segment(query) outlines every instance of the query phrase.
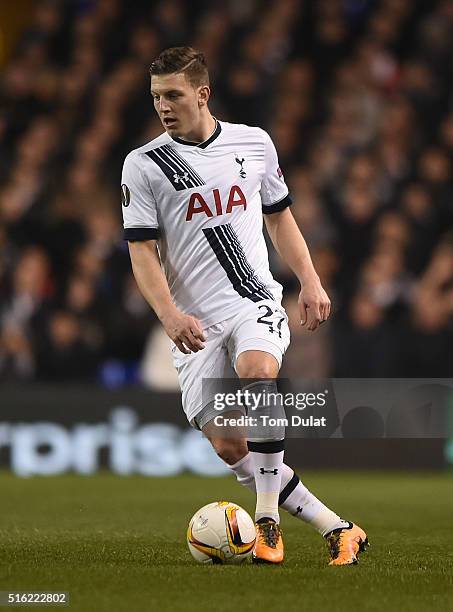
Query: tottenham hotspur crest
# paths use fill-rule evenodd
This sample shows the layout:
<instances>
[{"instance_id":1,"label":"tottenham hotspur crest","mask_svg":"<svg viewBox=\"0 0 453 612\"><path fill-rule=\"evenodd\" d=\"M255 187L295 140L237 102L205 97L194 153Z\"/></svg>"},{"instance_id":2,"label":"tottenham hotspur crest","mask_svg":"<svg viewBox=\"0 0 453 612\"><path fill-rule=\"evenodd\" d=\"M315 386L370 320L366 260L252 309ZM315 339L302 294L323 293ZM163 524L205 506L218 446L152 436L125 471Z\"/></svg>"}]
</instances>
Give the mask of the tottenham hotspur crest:
<instances>
[{"instance_id":1,"label":"tottenham hotspur crest","mask_svg":"<svg viewBox=\"0 0 453 612\"><path fill-rule=\"evenodd\" d=\"M246 172L244 169L243 165L245 161L245 157L241 159L236 153L235 155L235 161L240 165L240 169L239 174L241 178L245 179L247 175L246 176Z\"/></svg>"}]
</instances>

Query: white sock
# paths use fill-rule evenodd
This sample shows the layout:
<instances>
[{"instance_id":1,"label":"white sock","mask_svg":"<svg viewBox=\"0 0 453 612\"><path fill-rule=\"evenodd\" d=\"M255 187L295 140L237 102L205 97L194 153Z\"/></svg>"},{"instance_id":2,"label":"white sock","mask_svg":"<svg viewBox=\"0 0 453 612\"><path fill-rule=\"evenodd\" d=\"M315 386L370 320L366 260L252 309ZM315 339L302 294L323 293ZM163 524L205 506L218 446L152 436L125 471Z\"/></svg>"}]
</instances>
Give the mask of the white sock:
<instances>
[{"instance_id":1,"label":"white sock","mask_svg":"<svg viewBox=\"0 0 453 612\"><path fill-rule=\"evenodd\" d=\"M287 468L292 471L292 476L285 488L282 488L279 499L279 504L291 514L314 527L320 534L324 536L332 530L349 526L349 522L342 519L325 505L305 487L293 470Z\"/></svg>"},{"instance_id":2,"label":"white sock","mask_svg":"<svg viewBox=\"0 0 453 612\"><path fill-rule=\"evenodd\" d=\"M278 524L280 520L278 509L278 503L281 486L281 478L284 452L283 447L284 443L283 439L278 441L248 442L252 460L251 465L253 469L256 491L256 503L255 520L256 522L265 517L272 518Z\"/></svg>"},{"instance_id":3,"label":"white sock","mask_svg":"<svg viewBox=\"0 0 453 612\"><path fill-rule=\"evenodd\" d=\"M328 508L305 487L291 468L283 463L281 469L281 480L278 504L297 518L313 526L323 536L335 529L349 526L348 522L343 520ZM234 465L227 465L235 474L238 481L255 493L256 489L252 454L249 453Z\"/></svg>"},{"instance_id":4,"label":"white sock","mask_svg":"<svg viewBox=\"0 0 453 612\"><path fill-rule=\"evenodd\" d=\"M236 463L232 465L225 462L226 465L235 473L237 480L241 485L245 486L255 493L256 491L255 480L252 463L252 458L251 453L247 453L245 456Z\"/></svg>"},{"instance_id":5,"label":"white sock","mask_svg":"<svg viewBox=\"0 0 453 612\"><path fill-rule=\"evenodd\" d=\"M327 507L321 504L322 507L315 517L309 522L322 536L326 536L327 534L336 529L346 528L350 528L350 523L342 519Z\"/></svg>"}]
</instances>

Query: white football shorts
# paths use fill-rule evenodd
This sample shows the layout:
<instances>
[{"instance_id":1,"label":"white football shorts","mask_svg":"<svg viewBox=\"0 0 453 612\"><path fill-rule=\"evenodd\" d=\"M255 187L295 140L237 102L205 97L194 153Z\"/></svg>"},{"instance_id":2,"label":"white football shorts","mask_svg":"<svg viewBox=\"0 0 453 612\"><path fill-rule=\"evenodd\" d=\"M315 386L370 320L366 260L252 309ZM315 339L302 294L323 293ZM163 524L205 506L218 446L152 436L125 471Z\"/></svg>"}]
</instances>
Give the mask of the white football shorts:
<instances>
[{"instance_id":1,"label":"white football shorts","mask_svg":"<svg viewBox=\"0 0 453 612\"><path fill-rule=\"evenodd\" d=\"M237 379L235 367L240 354L248 350L257 350L272 354L281 366L283 356L290 342L290 334L287 315L281 304L272 300L246 303L235 316L204 330L206 347L197 353L183 354L172 341L172 353L182 393L183 408L190 424L197 428L205 424L195 421L195 417L214 401L214 391L206 393L206 385L202 394L202 379Z\"/></svg>"}]
</instances>

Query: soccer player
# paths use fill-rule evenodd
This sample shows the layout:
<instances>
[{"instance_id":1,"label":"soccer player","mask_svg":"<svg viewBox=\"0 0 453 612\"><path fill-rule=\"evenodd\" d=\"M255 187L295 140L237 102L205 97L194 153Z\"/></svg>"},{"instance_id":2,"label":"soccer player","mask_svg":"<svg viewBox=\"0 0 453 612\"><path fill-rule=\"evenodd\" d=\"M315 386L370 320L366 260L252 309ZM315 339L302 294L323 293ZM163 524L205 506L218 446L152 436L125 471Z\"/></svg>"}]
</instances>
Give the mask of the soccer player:
<instances>
[{"instance_id":1,"label":"soccer player","mask_svg":"<svg viewBox=\"0 0 453 612\"><path fill-rule=\"evenodd\" d=\"M165 49L151 65L151 92L164 132L149 143L129 153L124 163L122 179L122 196L125 238L128 242L134 275L142 293L156 313L172 343L172 352L180 383L184 410L191 425L203 431L218 454L234 472L239 482L256 492L256 521L257 537L252 559L257 562L282 563L284 554L279 519L279 506L311 525L328 540L331 565L356 563L358 554L367 544L367 536L357 525L343 520L308 491L291 468L284 464L284 428L269 428L257 435L222 436L212 425L217 414L210 396L202 392L202 380L238 377L248 383L243 387L258 398L277 391L275 382L290 338L287 317L281 304L282 288L271 276L263 230L263 217L273 245L298 278L301 285L300 299L301 324L313 331L330 316L331 305L314 268L305 242L290 211L291 198L278 162L276 150L268 134L260 128L219 121L211 115L208 105L210 95L209 76L203 54L189 47ZM263 403L257 407L257 414L270 410ZM273 415L284 409L275 405ZM230 414L243 414L239 407Z\"/></svg>"}]
</instances>

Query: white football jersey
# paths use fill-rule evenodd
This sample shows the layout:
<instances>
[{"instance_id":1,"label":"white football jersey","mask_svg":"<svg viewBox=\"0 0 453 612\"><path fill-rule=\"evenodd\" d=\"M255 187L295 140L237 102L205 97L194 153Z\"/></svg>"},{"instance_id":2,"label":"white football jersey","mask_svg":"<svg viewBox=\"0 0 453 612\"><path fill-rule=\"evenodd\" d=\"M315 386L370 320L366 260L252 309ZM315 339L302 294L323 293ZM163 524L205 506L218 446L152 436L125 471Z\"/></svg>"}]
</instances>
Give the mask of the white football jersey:
<instances>
[{"instance_id":1,"label":"white football jersey","mask_svg":"<svg viewBox=\"0 0 453 612\"><path fill-rule=\"evenodd\" d=\"M203 143L193 143L170 137L166 132L147 144L131 152L125 159L122 177L122 195L125 239L130 241L158 239L159 252L170 291L175 304L180 310L199 319L204 328L225 320L240 311L243 300L259 301L269 299L281 302L282 288L273 278L269 269L268 254L263 232L263 214L284 210L292 202L278 162L276 150L268 134L260 128L217 121L214 133Z\"/></svg>"}]
</instances>

